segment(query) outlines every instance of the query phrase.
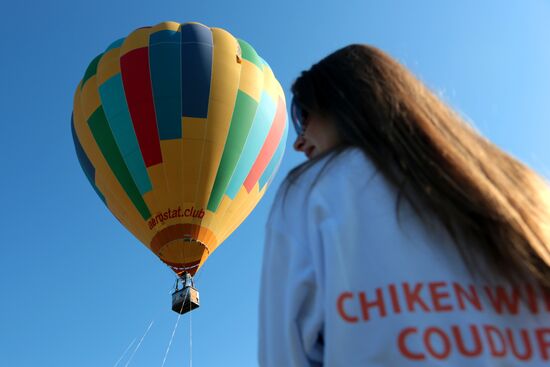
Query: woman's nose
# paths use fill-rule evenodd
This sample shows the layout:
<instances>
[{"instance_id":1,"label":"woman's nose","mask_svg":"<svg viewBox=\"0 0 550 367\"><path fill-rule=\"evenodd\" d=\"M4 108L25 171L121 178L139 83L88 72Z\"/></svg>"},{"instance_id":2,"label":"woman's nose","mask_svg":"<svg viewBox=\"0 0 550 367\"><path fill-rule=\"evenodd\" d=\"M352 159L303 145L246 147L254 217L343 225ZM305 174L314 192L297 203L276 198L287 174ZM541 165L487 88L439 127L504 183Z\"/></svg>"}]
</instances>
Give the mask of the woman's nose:
<instances>
[{"instance_id":1,"label":"woman's nose","mask_svg":"<svg viewBox=\"0 0 550 367\"><path fill-rule=\"evenodd\" d=\"M293 148L297 151L304 151L305 144L305 140L303 136L301 135L299 135L295 141L293 145Z\"/></svg>"}]
</instances>

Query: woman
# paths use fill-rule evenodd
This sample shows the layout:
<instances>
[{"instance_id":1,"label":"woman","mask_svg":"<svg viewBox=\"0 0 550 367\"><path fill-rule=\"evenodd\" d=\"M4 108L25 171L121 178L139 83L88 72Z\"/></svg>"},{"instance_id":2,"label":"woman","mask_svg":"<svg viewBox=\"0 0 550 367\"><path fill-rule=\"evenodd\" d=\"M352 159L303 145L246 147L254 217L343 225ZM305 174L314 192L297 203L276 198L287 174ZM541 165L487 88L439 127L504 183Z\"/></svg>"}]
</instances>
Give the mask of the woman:
<instances>
[{"instance_id":1,"label":"woman","mask_svg":"<svg viewBox=\"0 0 550 367\"><path fill-rule=\"evenodd\" d=\"M274 204L267 225L260 303L260 364L264 366L388 366L433 365L456 366L519 365L550 366L550 191L545 181L533 171L483 138L400 64L380 50L366 45L350 45L333 53L302 74L293 85L292 117L299 136L293 147L307 154L309 161L290 172Z\"/></svg>"}]
</instances>

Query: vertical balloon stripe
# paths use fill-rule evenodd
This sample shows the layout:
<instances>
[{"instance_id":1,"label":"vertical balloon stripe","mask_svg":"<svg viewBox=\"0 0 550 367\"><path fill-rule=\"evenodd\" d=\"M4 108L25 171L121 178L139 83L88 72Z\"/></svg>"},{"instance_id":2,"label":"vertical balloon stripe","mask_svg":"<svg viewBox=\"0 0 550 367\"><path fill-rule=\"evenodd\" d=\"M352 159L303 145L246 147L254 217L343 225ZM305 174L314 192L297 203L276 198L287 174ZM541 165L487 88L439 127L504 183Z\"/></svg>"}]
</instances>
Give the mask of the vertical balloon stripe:
<instances>
[{"instance_id":1,"label":"vertical balloon stripe","mask_svg":"<svg viewBox=\"0 0 550 367\"><path fill-rule=\"evenodd\" d=\"M265 83L264 92L270 96L274 104L278 104L279 97L284 96L284 92L283 92L272 71L265 63L263 71L265 79Z\"/></svg>"},{"instance_id":2,"label":"vertical balloon stripe","mask_svg":"<svg viewBox=\"0 0 550 367\"><path fill-rule=\"evenodd\" d=\"M104 82L99 88L100 97L104 112L117 144L123 157L125 163L129 170L131 175L139 190L141 195L152 190L152 186L139 147L124 93L122 78L120 72L113 77Z\"/></svg>"},{"instance_id":3,"label":"vertical balloon stripe","mask_svg":"<svg viewBox=\"0 0 550 367\"><path fill-rule=\"evenodd\" d=\"M126 98L135 131L146 167L150 167L162 162L162 158L155 114L150 77L149 66L148 48L144 47L130 51L122 56L120 60L122 77Z\"/></svg>"},{"instance_id":4,"label":"vertical balloon stripe","mask_svg":"<svg viewBox=\"0 0 550 367\"><path fill-rule=\"evenodd\" d=\"M211 30L209 28L199 24L184 24L181 28L181 56L182 116L186 117L203 118L207 117L210 88L212 73L213 49L213 39Z\"/></svg>"},{"instance_id":5,"label":"vertical balloon stripe","mask_svg":"<svg viewBox=\"0 0 550 367\"><path fill-rule=\"evenodd\" d=\"M220 242L226 239L244 220L260 200L265 190L259 192L257 184L251 193L247 192L245 188L241 187L231 206L224 215L224 219L218 228L220 232L218 236Z\"/></svg>"},{"instance_id":6,"label":"vertical balloon stripe","mask_svg":"<svg viewBox=\"0 0 550 367\"><path fill-rule=\"evenodd\" d=\"M74 120L72 115L71 118L71 131L75 148L76 153L80 164L88 180L92 186L96 193L106 205L106 201L104 196L97 187L95 181L95 168L84 151L84 150L76 133L74 126Z\"/></svg>"},{"instance_id":7,"label":"vertical balloon stripe","mask_svg":"<svg viewBox=\"0 0 550 367\"><path fill-rule=\"evenodd\" d=\"M86 176L91 184L94 184L95 180L95 169L92 164L88 157L87 157L77 136L74 127L74 120L71 116L71 131L73 139L75 146L75 148L79 162Z\"/></svg>"},{"instance_id":8,"label":"vertical balloon stripe","mask_svg":"<svg viewBox=\"0 0 550 367\"><path fill-rule=\"evenodd\" d=\"M263 92L261 98L253 123L252 127L248 135L246 143L234 173L232 177L226 193L230 198L234 198L238 192L254 163L269 131L276 111L275 103L267 93Z\"/></svg>"},{"instance_id":9,"label":"vertical balloon stripe","mask_svg":"<svg viewBox=\"0 0 550 367\"><path fill-rule=\"evenodd\" d=\"M106 48L105 53L112 49L119 48L123 43L125 39L126 38L120 38L109 45L107 49Z\"/></svg>"},{"instance_id":10,"label":"vertical balloon stripe","mask_svg":"<svg viewBox=\"0 0 550 367\"><path fill-rule=\"evenodd\" d=\"M259 103L242 91L238 91L229 131L211 195L208 204L208 210L216 211L221 201L236 167L242 152L251 128L256 112Z\"/></svg>"},{"instance_id":11,"label":"vertical balloon stripe","mask_svg":"<svg viewBox=\"0 0 550 367\"><path fill-rule=\"evenodd\" d=\"M81 83L81 89L83 88L86 83L91 77L95 75L97 70L97 66L100 60L103 55L103 53L94 58L87 68L84 76Z\"/></svg>"},{"instance_id":12,"label":"vertical balloon stripe","mask_svg":"<svg viewBox=\"0 0 550 367\"><path fill-rule=\"evenodd\" d=\"M288 132L288 124L286 124L284 130L283 137L280 142L274 155L259 180L260 190L262 190L265 186L269 184L277 171L281 161L284 154Z\"/></svg>"},{"instance_id":13,"label":"vertical balloon stripe","mask_svg":"<svg viewBox=\"0 0 550 367\"><path fill-rule=\"evenodd\" d=\"M263 68L263 61L257 54L253 47L245 41L238 39L239 44L241 48L242 58L251 62L255 64L261 71Z\"/></svg>"},{"instance_id":14,"label":"vertical balloon stripe","mask_svg":"<svg viewBox=\"0 0 550 367\"><path fill-rule=\"evenodd\" d=\"M149 210L131 176L126 166L115 141L114 137L108 124L102 107L101 106L88 118L88 124L95 140L101 152L118 181L144 220L147 220L151 215Z\"/></svg>"},{"instance_id":15,"label":"vertical balloon stripe","mask_svg":"<svg viewBox=\"0 0 550 367\"><path fill-rule=\"evenodd\" d=\"M237 56L239 47L236 39L229 33L221 29L213 28L212 33L214 45L213 53L211 87L208 108L208 113L202 136L199 141L198 147L191 154L198 163L197 179L193 201L196 207L207 209L208 204L227 138L239 88L242 69L242 64L238 62ZM184 160L188 157L184 152Z\"/></svg>"},{"instance_id":16,"label":"vertical balloon stripe","mask_svg":"<svg viewBox=\"0 0 550 367\"><path fill-rule=\"evenodd\" d=\"M178 139L182 137L181 114L182 93L181 90L181 33L169 30L164 30L150 34L149 58L151 77L157 123L159 134L161 140L172 139Z\"/></svg>"},{"instance_id":17,"label":"vertical balloon stripe","mask_svg":"<svg viewBox=\"0 0 550 367\"><path fill-rule=\"evenodd\" d=\"M274 119L267 137L261 150L249 174L244 183L245 187L249 193L255 185L272 158L282 138L286 122L286 107L282 98L279 98L277 109Z\"/></svg>"},{"instance_id":18,"label":"vertical balloon stripe","mask_svg":"<svg viewBox=\"0 0 550 367\"><path fill-rule=\"evenodd\" d=\"M88 103L83 99L90 98L89 93L82 94L78 88L74 98L74 126L76 134L86 154L95 167L95 184L104 196L108 207L112 211L125 218L126 223L133 223L129 230L133 233L139 235L139 238L146 239L151 237L147 230L140 223L145 223L142 217L118 181L99 148L92 133L87 120L91 114L86 119L83 114L84 106ZM97 84L93 83L95 88Z\"/></svg>"}]
</instances>

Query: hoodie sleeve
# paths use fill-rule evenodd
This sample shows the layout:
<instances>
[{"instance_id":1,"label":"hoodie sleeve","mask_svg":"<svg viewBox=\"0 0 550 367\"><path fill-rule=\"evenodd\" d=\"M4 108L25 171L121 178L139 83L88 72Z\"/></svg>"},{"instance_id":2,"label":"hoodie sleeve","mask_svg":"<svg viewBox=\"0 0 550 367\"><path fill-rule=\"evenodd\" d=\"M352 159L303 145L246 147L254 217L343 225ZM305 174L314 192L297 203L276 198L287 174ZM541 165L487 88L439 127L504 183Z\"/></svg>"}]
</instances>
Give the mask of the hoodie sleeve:
<instances>
[{"instance_id":1,"label":"hoodie sleeve","mask_svg":"<svg viewBox=\"0 0 550 367\"><path fill-rule=\"evenodd\" d=\"M266 230L260 297L259 326L259 366L321 366L323 357L323 313L322 288L319 283L319 275L316 270L315 261L309 244L321 241L318 227L307 225L311 211L317 210L308 204L305 208L298 205L296 200L288 200L289 211L283 210L278 206L274 205ZM292 213L301 213L293 216Z\"/></svg>"}]
</instances>

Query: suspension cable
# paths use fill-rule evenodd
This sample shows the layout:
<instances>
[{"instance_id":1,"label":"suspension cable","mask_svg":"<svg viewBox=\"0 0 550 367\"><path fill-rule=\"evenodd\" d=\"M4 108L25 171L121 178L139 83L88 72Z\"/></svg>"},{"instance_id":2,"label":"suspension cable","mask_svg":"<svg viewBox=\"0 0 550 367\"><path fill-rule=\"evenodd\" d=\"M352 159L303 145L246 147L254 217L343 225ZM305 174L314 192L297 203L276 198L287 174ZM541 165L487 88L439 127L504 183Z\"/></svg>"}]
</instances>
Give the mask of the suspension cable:
<instances>
[{"instance_id":1,"label":"suspension cable","mask_svg":"<svg viewBox=\"0 0 550 367\"><path fill-rule=\"evenodd\" d=\"M181 312L183 309L183 303L181 306L182 308L181 308L176 321L176 325L174 325L174 330L172 330L172 335L170 338L170 342L168 342L168 348L167 346L166 351L164 354L164 358L163 358L161 367L164 367L164 363L166 363L166 357L168 357L168 352L170 352L170 348L172 345L172 340L174 340L174 335L176 334L176 330L180 321L181 316Z\"/></svg>"},{"instance_id":2,"label":"suspension cable","mask_svg":"<svg viewBox=\"0 0 550 367\"><path fill-rule=\"evenodd\" d=\"M189 340L190 346L189 344L190 361L189 363L190 367L192 367L192 313L191 302L189 302Z\"/></svg>"},{"instance_id":3,"label":"suspension cable","mask_svg":"<svg viewBox=\"0 0 550 367\"><path fill-rule=\"evenodd\" d=\"M149 325L147 329L141 338L138 344L134 350L125 366L126 367L129 365L137 351L138 351L142 343L149 331L154 322L154 319Z\"/></svg>"},{"instance_id":4,"label":"suspension cable","mask_svg":"<svg viewBox=\"0 0 550 367\"><path fill-rule=\"evenodd\" d=\"M116 362L113 367L117 367L118 365L123 359L133 345L136 341L136 338L134 338L131 343L130 343L122 354Z\"/></svg>"}]
</instances>

